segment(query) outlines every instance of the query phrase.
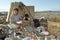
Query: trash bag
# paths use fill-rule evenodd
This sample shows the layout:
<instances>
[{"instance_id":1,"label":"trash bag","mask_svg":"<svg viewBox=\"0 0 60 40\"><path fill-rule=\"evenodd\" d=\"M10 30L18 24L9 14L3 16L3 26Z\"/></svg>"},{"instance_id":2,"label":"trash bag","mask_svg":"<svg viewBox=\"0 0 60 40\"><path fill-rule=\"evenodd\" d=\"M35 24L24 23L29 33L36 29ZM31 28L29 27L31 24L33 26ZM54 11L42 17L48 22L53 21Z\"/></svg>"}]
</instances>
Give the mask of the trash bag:
<instances>
[{"instance_id":1,"label":"trash bag","mask_svg":"<svg viewBox=\"0 0 60 40\"><path fill-rule=\"evenodd\" d=\"M35 29L36 28L40 26L39 19L35 19L33 20L34 24Z\"/></svg>"},{"instance_id":2,"label":"trash bag","mask_svg":"<svg viewBox=\"0 0 60 40\"><path fill-rule=\"evenodd\" d=\"M3 40L4 40L6 36L4 32L3 33L2 29L0 29L0 39Z\"/></svg>"}]
</instances>

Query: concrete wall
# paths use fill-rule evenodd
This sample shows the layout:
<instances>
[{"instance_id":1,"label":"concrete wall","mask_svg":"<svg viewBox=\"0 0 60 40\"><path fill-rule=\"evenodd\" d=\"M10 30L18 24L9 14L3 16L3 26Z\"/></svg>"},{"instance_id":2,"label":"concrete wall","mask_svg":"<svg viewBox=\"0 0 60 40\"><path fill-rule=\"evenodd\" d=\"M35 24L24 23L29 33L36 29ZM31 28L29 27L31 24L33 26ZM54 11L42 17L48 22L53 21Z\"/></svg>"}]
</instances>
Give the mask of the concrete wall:
<instances>
[{"instance_id":1,"label":"concrete wall","mask_svg":"<svg viewBox=\"0 0 60 40\"><path fill-rule=\"evenodd\" d=\"M34 6L24 6L26 7L22 6L22 9L17 7L22 4L19 3L21 2L12 2L11 4L10 11L7 16L7 21L9 21L9 19L12 14L12 12L14 8L18 8L19 10L19 15L23 15L27 13L28 15L29 13L31 20L33 15L34 17Z\"/></svg>"}]
</instances>

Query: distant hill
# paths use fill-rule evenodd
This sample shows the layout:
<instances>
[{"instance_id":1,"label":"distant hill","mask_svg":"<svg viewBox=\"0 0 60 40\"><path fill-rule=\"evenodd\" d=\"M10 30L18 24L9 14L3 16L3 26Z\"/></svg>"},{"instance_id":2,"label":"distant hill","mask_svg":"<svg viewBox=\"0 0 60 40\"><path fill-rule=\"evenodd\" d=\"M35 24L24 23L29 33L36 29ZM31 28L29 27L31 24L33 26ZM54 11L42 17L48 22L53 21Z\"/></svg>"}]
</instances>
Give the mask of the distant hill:
<instances>
[{"instance_id":1,"label":"distant hill","mask_svg":"<svg viewBox=\"0 0 60 40\"><path fill-rule=\"evenodd\" d=\"M0 16L7 16L8 11L7 13L7 11L2 11L1 13L0 11Z\"/></svg>"},{"instance_id":2,"label":"distant hill","mask_svg":"<svg viewBox=\"0 0 60 40\"><path fill-rule=\"evenodd\" d=\"M60 11L41 11L39 12L34 12L37 13L53 13L51 14L58 13L59 15Z\"/></svg>"}]
</instances>

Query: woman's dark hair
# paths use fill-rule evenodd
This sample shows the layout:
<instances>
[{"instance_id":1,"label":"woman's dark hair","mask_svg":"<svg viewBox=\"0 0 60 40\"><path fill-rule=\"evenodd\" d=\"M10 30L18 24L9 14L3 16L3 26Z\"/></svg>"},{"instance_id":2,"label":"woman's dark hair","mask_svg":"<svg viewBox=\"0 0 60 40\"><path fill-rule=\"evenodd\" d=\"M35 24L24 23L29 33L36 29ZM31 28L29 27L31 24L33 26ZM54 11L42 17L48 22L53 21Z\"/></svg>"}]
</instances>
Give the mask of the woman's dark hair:
<instances>
[{"instance_id":1,"label":"woman's dark hair","mask_svg":"<svg viewBox=\"0 0 60 40\"><path fill-rule=\"evenodd\" d=\"M25 17L29 17L29 15L27 14L25 14Z\"/></svg>"},{"instance_id":2,"label":"woman's dark hair","mask_svg":"<svg viewBox=\"0 0 60 40\"><path fill-rule=\"evenodd\" d=\"M35 19L33 20L34 24L35 29L36 28L40 26L39 19Z\"/></svg>"},{"instance_id":3,"label":"woman's dark hair","mask_svg":"<svg viewBox=\"0 0 60 40\"><path fill-rule=\"evenodd\" d=\"M14 10L19 11L18 8L14 8Z\"/></svg>"}]
</instances>

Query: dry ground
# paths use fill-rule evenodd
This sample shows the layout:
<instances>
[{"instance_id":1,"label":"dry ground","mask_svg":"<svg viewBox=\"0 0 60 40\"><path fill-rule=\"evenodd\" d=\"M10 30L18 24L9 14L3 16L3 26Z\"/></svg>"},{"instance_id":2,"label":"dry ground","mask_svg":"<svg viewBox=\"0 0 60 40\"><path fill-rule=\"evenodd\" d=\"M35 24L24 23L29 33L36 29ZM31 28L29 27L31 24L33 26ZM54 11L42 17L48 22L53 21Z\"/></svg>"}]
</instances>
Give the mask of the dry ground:
<instances>
[{"instance_id":1,"label":"dry ground","mask_svg":"<svg viewBox=\"0 0 60 40\"><path fill-rule=\"evenodd\" d=\"M54 22L48 21L48 29L51 34L58 36L60 36L60 23L56 22Z\"/></svg>"}]
</instances>

